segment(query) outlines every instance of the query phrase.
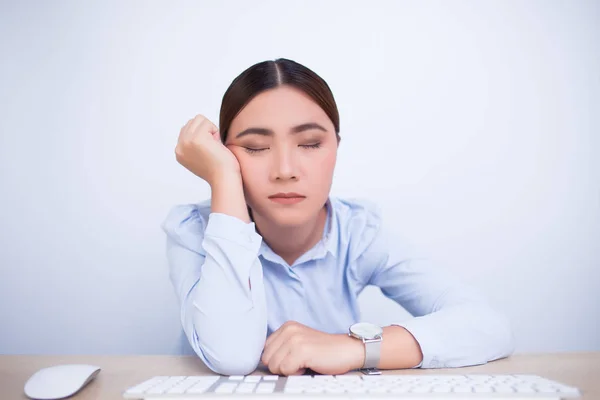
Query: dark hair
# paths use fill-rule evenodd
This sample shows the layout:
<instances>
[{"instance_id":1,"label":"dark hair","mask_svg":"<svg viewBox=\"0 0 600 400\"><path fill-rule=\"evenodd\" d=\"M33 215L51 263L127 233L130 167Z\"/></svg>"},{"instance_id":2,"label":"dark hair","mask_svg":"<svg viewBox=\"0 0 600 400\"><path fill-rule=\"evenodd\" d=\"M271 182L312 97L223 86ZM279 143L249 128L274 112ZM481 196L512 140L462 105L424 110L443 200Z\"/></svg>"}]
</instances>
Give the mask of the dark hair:
<instances>
[{"instance_id":1,"label":"dark hair","mask_svg":"<svg viewBox=\"0 0 600 400\"><path fill-rule=\"evenodd\" d=\"M306 67L294 61L282 57L273 61L265 61L252 65L233 80L223 97L220 112L219 128L222 142L225 143L231 123L240 111L257 95L264 91L284 85L289 85L302 91L314 100L324 111L333 123L336 135L339 142L339 113L333 95L327 83L318 75Z\"/></svg>"}]
</instances>

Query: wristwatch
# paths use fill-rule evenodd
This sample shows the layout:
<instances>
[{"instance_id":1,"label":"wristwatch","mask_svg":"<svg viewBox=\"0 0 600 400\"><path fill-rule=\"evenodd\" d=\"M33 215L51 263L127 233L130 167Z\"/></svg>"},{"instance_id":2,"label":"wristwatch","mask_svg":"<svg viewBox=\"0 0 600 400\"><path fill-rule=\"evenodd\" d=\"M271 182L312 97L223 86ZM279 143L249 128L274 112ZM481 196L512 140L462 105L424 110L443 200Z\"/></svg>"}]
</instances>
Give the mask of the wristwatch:
<instances>
[{"instance_id":1,"label":"wristwatch","mask_svg":"<svg viewBox=\"0 0 600 400\"><path fill-rule=\"evenodd\" d=\"M383 332L382 328L374 324L363 322L362 322L351 325L349 329L349 336L350 336L363 341L365 348L365 360L363 366L360 371L368 375L378 375L382 373L377 368L380 360L382 336Z\"/></svg>"}]
</instances>

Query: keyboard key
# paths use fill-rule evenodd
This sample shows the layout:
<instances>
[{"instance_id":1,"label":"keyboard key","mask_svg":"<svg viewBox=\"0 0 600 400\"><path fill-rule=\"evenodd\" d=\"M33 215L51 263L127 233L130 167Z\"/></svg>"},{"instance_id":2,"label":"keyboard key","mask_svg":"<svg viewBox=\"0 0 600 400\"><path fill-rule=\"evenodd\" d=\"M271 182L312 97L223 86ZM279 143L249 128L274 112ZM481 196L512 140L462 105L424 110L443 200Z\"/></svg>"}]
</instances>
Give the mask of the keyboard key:
<instances>
[{"instance_id":1,"label":"keyboard key","mask_svg":"<svg viewBox=\"0 0 600 400\"><path fill-rule=\"evenodd\" d=\"M187 394L201 394L207 391L212 385L201 384L197 384L189 388L184 392Z\"/></svg>"},{"instance_id":2,"label":"keyboard key","mask_svg":"<svg viewBox=\"0 0 600 400\"><path fill-rule=\"evenodd\" d=\"M267 376L263 376L263 380L266 381L276 381L280 378L279 377L278 375L265 375Z\"/></svg>"},{"instance_id":3,"label":"keyboard key","mask_svg":"<svg viewBox=\"0 0 600 400\"><path fill-rule=\"evenodd\" d=\"M169 378L166 376L158 376L153 378L152 378L145 381L131 388L126 391L127 394L139 394L143 393L147 390L165 380Z\"/></svg>"},{"instance_id":4,"label":"keyboard key","mask_svg":"<svg viewBox=\"0 0 600 400\"><path fill-rule=\"evenodd\" d=\"M460 385L453 387L452 391L456 393L472 393L472 388L471 386L463 385Z\"/></svg>"},{"instance_id":5,"label":"keyboard key","mask_svg":"<svg viewBox=\"0 0 600 400\"><path fill-rule=\"evenodd\" d=\"M355 386L353 387L348 387L347 392L348 390L348 393L356 394L363 393L367 393L368 389L367 387L363 386Z\"/></svg>"},{"instance_id":6,"label":"keyboard key","mask_svg":"<svg viewBox=\"0 0 600 400\"><path fill-rule=\"evenodd\" d=\"M339 375L337 376L336 377L336 381L345 383L350 382L362 382L362 380L360 376L354 375Z\"/></svg>"},{"instance_id":7,"label":"keyboard key","mask_svg":"<svg viewBox=\"0 0 600 400\"><path fill-rule=\"evenodd\" d=\"M558 388L553 385L546 384L542 384L536 386L537 391L543 393L554 393L558 392Z\"/></svg>"},{"instance_id":8,"label":"keyboard key","mask_svg":"<svg viewBox=\"0 0 600 400\"><path fill-rule=\"evenodd\" d=\"M385 377L382 375L366 375L362 377L363 381L368 382L379 382L384 381Z\"/></svg>"},{"instance_id":9,"label":"keyboard key","mask_svg":"<svg viewBox=\"0 0 600 400\"><path fill-rule=\"evenodd\" d=\"M286 386L284 389L284 393L294 394L298 394L303 392L303 388L299 387L291 386L293 387Z\"/></svg>"},{"instance_id":10,"label":"keyboard key","mask_svg":"<svg viewBox=\"0 0 600 400\"><path fill-rule=\"evenodd\" d=\"M256 389L256 393L265 394L273 393L275 388L275 383L260 383Z\"/></svg>"},{"instance_id":11,"label":"keyboard key","mask_svg":"<svg viewBox=\"0 0 600 400\"><path fill-rule=\"evenodd\" d=\"M411 393L427 393L431 392L431 386L427 385L423 385L421 386L417 386L412 388Z\"/></svg>"},{"instance_id":12,"label":"keyboard key","mask_svg":"<svg viewBox=\"0 0 600 400\"><path fill-rule=\"evenodd\" d=\"M479 384L475 386L473 386L473 392L478 393L492 393L493 391L492 387L484 385Z\"/></svg>"},{"instance_id":13,"label":"keyboard key","mask_svg":"<svg viewBox=\"0 0 600 400\"><path fill-rule=\"evenodd\" d=\"M431 391L435 393L449 393L452 391L451 386L447 385L437 385L433 387Z\"/></svg>"},{"instance_id":14,"label":"keyboard key","mask_svg":"<svg viewBox=\"0 0 600 400\"><path fill-rule=\"evenodd\" d=\"M388 388L383 386L380 386L376 387L372 387L368 389L368 393L386 393L388 392Z\"/></svg>"},{"instance_id":15,"label":"keyboard key","mask_svg":"<svg viewBox=\"0 0 600 400\"><path fill-rule=\"evenodd\" d=\"M237 388L235 392L238 393L253 393L254 390L256 386L256 383L241 383Z\"/></svg>"},{"instance_id":16,"label":"keyboard key","mask_svg":"<svg viewBox=\"0 0 600 400\"><path fill-rule=\"evenodd\" d=\"M187 378L185 378L185 379L166 391L166 393L171 394L181 394L185 393L188 389L197 383L195 380Z\"/></svg>"},{"instance_id":17,"label":"keyboard key","mask_svg":"<svg viewBox=\"0 0 600 400\"><path fill-rule=\"evenodd\" d=\"M174 376L173 376L159 383L158 385L154 386L146 391L145 393L150 394L160 394L164 393L184 379L186 377Z\"/></svg>"},{"instance_id":18,"label":"keyboard key","mask_svg":"<svg viewBox=\"0 0 600 400\"><path fill-rule=\"evenodd\" d=\"M214 392L217 393L225 393L230 394L228 393L233 393L238 385L237 383L229 382L225 383L223 383L218 386L215 390Z\"/></svg>"},{"instance_id":19,"label":"keyboard key","mask_svg":"<svg viewBox=\"0 0 600 400\"><path fill-rule=\"evenodd\" d=\"M252 383L256 383L260 381L261 380L261 376L251 375L245 377L244 382Z\"/></svg>"},{"instance_id":20,"label":"keyboard key","mask_svg":"<svg viewBox=\"0 0 600 400\"><path fill-rule=\"evenodd\" d=\"M526 385L520 384L522 385L515 386L513 387L517 393L536 393L537 391L532 387L528 385Z\"/></svg>"},{"instance_id":21,"label":"keyboard key","mask_svg":"<svg viewBox=\"0 0 600 400\"><path fill-rule=\"evenodd\" d=\"M396 394L403 393L409 393L411 389L411 386L407 385L397 385L390 390L390 393Z\"/></svg>"},{"instance_id":22,"label":"keyboard key","mask_svg":"<svg viewBox=\"0 0 600 400\"><path fill-rule=\"evenodd\" d=\"M231 375L233 376L229 376L229 380L236 381L240 381L244 380L245 376L237 375Z\"/></svg>"},{"instance_id":23,"label":"keyboard key","mask_svg":"<svg viewBox=\"0 0 600 400\"><path fill-rule=\"evenodd\" d=\"M559 387L559 391L562 395L562 393L566 394L570 394L575 395L580 393L578 389L573 387L561 386Z\"/></svg>"},{"instance_id":24,"label":"keyboard key","mask_svg":"<svg viewBox=\"0 0 600 400\"><path fill-rule=\"evenodd\" d=\"M315 375L313 379L314 381L321 382L331 381L335 380L335 377L331 375Z\"/></svg>"},{"instance_id":25,"label":"keyboard key","mask_svg":"<svg viewBox=\"0 0 600 400\"><path fill-rule=\"evenodd\" d=\"M505 385L494 385L493 388L494 391L500 393L513 393L515 392L513 388L511 386Z\"/></svg>"}]
</instances>

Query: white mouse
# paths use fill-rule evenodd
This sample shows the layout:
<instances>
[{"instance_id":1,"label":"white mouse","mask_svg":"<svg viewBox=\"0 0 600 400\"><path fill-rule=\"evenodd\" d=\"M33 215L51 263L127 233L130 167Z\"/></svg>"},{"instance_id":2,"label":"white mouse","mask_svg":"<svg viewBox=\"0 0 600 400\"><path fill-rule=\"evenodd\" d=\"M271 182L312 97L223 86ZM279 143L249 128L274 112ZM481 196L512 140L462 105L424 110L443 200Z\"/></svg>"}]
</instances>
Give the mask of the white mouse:
<instances>
[{"instance_id":1,"label":"white mouse","mask_svg":"<svg viewBox=\"0 0 600 400\"><path fill-rule=\"evenodd\" d=\"M71 364L69 365L60 365L41 369L32 375L26 383L24 389L25 393L29 398L43 400L51 400L64 398L73 395L81 389L95 377L101 371L100 367L82 364Z\"/></svg>"}]
</instances>

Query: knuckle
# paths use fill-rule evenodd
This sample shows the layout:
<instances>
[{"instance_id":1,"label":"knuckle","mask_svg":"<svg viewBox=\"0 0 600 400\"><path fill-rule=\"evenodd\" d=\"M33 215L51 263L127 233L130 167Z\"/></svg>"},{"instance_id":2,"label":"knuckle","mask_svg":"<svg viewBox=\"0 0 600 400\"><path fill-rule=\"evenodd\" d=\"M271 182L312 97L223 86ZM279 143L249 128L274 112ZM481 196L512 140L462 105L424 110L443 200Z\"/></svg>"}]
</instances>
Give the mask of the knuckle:
<instances>
[{"instance_id":1,"label":"knuckle","mask_svg":"<svg viewBox=\"0 0 600 400\"><path fill-rule=\"evenodd\" d=\"M271 373L275 375L277 375L279 371L278 370L275 366L271 365L268 365L268 368Z\"/></svg>"},{"instance_id":2,"label":"knuckle","mask_svg":"<svg viewBox=\"0 0 600 400\"><path fill-rule=\"evenodd\" d=\"M177 146L176 146L174 151L175 155L178 160L182 158L183 156L183 151L179 145Z\"/></svg>"},{"instance_id":3,"label":"knuckle","mask_svg":"<svg viewBox=\"0 0 600 400\"><path fill-rule=\"evenodd\" d=\"M291 329L295 329L298 327L298 323L296 321L290 320L288 321L286 321L283 326L284 328L289 330Z\"/></svg>"},{"instance_id":4,"label":"knuckle","mask_svg":"<svg viewBox=\"0 0 600 400\"><path fill-rule=\"evenodd\" d=\"M293 335L289 340L290 344L295 347L297 347L301 346L304 342L303 337L300 335Z\"/></svg>"}]
</instances>

